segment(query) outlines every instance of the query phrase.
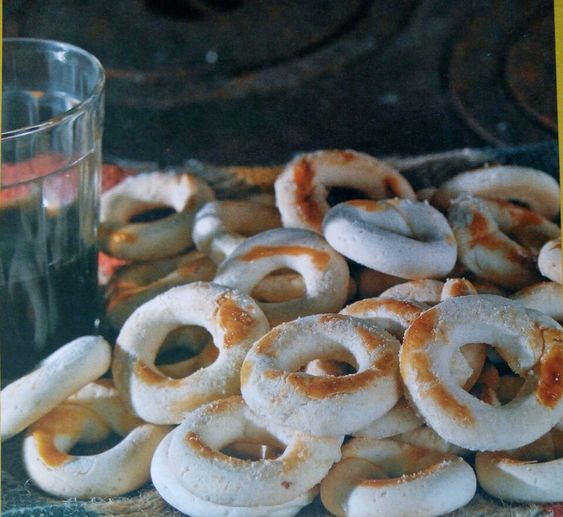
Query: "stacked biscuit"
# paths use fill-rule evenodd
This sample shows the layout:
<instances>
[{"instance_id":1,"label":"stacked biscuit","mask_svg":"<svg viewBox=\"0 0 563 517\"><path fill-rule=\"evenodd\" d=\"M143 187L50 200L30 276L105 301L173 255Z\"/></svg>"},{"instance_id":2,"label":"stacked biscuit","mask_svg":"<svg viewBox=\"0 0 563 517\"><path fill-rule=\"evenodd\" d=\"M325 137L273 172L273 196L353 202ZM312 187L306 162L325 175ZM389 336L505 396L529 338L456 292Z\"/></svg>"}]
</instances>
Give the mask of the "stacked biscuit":
<instances>
[{"instance_id":1,"label":"stacked biscuit","mask_svg":"<svg viewBox=\"0 0 563 517\"><path fill-rule=\"evenodd\" d=\"M167 502L188 515L295 515L319 493L326 508L336 515L439 515L463 506L473 498L477 481L486 492L509 501L554 502L563 500L563 348L560 228L553 221L559 210L559 184L545 173L525 168L501 166L461 173L434 189L416 192L397 170L370 156L352 151L321 151L295 157L277 177L272 193L243 200L215 200L210 188L190 175L145 174L129 178L105 194L102 203L101 249L130 263L117 270L107 286L107 322L119 333L112 351L102 338L83 338L62 348L59 356L2 391L2 438L6 439L29 425L23 453L30 477L44 490L62 497L108 496L131 491L149 479ZM102 439L112 430L127 437L103 458L75 456L68 452L77 441ZM46 404L42 393L54 390L42 380L52 364L62 364L71 382ZM98 354L94 371L74 375L73 359L86 341ZM190 358L160 365L163 349L186 349ZM112 465L110 488L102 485L101 464ZM88 384L110 368L114 384ZM126 451L143 446L143 461L134 462ZM24 405L38 389L40 402ZM116 482L135 477L135 483Z\"/></svg>"}]
</instances>

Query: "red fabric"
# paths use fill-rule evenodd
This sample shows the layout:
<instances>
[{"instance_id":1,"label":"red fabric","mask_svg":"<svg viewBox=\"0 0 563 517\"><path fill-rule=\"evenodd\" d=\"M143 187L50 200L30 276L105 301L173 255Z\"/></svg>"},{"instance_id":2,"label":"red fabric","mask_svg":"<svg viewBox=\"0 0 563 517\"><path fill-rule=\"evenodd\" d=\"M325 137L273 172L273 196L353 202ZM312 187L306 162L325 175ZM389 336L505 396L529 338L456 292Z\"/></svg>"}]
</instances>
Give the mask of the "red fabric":
<instances>
[{"instance_id":1,"label":"red fabric","mask_svg":"<svg viewBox=\"0 0 563 517\"><path fill-rule=\"evenodd\" d=\"M102 168L102 192L106 191L120 182L126 177L138 173L136 169L124 168L111 164L104 164ZM110 256L100 251L98 255L98 280L101 285L106 285L113 273L121 266L128 263L127 261Z\"/></svg>"},{"instance_id":2,"label":"red fabric","mask_svg":"<svg viewBox=\"0 0 563 517\"><path fill-rule=\"evenodd\" d=\"M2 184L7 185L19 183L43 176L62 168L67 165L68 159L61 155L53 154L41 154L36 156L32 159L23 161L16 164L12 163L2 163Z\"/></svg>"},{"instance_id":3,"label":"red fabric","mask_svg":"<svg viewBox=\"0 0 563 517\"><path fill-rule=\"evenodd\" d=\"M32 159L23 161L16 164L12 163L2 163L0 177L2 186L22 183L45 176L59 169L62 169L67 163L67 159L62 155L41 154ZM31 184L24 184L19 186L9 187L3 187L0 191L0 206L17 200L22 201L31 196L37 189ZM75 190L75 185L69 184L66 177L54 178L50 182L50 187L58 191L56 198L63 202L67 197L71 197ZM61 191L61 181L65 182ZM69 195L64 195L66 190Z\"/></svg>"},{"instance_id":4,"label":"red fabric","mask_svg":"<svg viewBox=\"0 0 563 517\"><path fill-rule=\"evenodd\" d=\"M549 513L554 517L563 517L563 503L558 503L554 504L544 505L543 508L544 511Z\"/></svg>"},{"instance_id":5,"label":"red fabric","mask_svg":"<svg viewBox=\"0 0 563 517\"><path fill-rule=\"evenodd\" d=\"M98 280L101 285L106 285L109 280L115 271L121 266L130 262L121 259L115 258L108 255L100 251L98 254Z\"/></svg>"},{"instance_id":6,"label":"red fabric","mask_svg":"<svg viewBox=\"0 0 563 517\"><path fill-rule=\"evenodd\" d=\"M112 164L104 164L102 170L102 192L106 191L117 184L122 181L125 177L137 174L138 170L127 168L120 167L116 165Z\"/></svg>"}]
</instances>

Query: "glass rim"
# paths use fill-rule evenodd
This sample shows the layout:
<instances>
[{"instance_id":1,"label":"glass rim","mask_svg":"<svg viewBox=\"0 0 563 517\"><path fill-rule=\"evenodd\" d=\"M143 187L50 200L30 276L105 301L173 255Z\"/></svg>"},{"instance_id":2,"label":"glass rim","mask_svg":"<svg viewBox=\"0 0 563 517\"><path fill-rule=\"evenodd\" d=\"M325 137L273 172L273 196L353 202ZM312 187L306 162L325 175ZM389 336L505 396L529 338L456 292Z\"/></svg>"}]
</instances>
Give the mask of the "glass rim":
<instances>
[{"instance_id":1,"label":"glass rim","mask_svg":"<svg viewBox=\"0 0 563 517\"><path fill-rule=\"evenodd\" d=\"M83 112L94 100L102 95L105 83L105 72L103 66L96 56L85 50L75 45L68 43L55 40L37 38L15 37L11 37L2 39L3 50L2 55L6 55L6 44L28 44L30 45L45 44L58 47L64 50L71 51L87 58L90 63L94 66L94 70L98 72L98 76L95 84L91 92L81 101L70 109L39 123L10 130L1 133L1 142L35 133L52 128L78 113Z\"/></svg>"}]
</instances>

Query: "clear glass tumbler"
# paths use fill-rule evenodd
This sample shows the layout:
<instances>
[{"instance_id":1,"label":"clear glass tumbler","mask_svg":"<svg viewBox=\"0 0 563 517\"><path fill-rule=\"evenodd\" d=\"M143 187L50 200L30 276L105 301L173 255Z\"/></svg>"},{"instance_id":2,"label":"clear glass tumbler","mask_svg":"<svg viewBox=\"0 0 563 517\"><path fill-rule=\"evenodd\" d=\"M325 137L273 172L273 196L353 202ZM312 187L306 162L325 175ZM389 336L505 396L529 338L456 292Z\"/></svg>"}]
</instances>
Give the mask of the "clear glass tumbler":
<instances>
[{"instance_id":1,"label":"clear glass tumbler","mask_svg":"<svg viewBox=\"0 0 563 517\"><path fill-rule=\"evenodd\" d=\"M0 327L1 373L4 380L22 375L41 359L74 337L94 332L98 314L96 241L100 188L101 148L104 108L104 71L98 60L80 48L64 43L37 39L16 38L3 40L2 121L0 191Z\"/></svg>"}]
</instances>

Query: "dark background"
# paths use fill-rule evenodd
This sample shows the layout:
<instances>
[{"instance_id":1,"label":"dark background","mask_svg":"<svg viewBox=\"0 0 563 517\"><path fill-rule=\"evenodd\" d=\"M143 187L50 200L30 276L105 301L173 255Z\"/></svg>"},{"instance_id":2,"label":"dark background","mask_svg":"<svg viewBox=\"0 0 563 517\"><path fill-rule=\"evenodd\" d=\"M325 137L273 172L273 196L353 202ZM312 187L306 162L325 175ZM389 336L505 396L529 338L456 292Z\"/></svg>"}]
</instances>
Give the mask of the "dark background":
<instances>
[{"instance_id":1,"label":"dark background","mask_svg":"<svg viewBox=\"0 0 563 517\"><path fill-rule=\"evenodd\" d=\"M297 152L330 147L347 147L382 155L412 155L472 146L523 144L553 139L556 135L553 3L540 0L337 0L333 1L199 0L14 0L4 3L4 36L29 36L63 40L80 46L95 54L105 66L107 77L104 149L106 155L135 160L157 160L164 164L177 164L189 157L215 163L280 163Z\"/></svg>"}]
</instances>

